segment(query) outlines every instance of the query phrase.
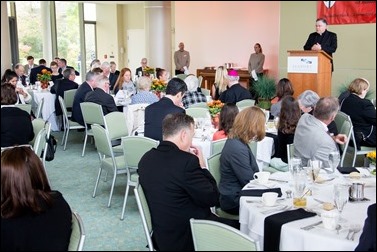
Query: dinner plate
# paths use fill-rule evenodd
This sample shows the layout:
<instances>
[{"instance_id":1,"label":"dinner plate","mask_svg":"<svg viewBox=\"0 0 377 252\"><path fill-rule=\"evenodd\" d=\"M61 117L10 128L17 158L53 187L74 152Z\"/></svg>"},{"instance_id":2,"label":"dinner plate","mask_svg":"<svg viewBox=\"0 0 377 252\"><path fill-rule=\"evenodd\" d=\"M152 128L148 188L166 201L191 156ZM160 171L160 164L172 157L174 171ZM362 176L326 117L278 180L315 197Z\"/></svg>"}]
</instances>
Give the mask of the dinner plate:
<instances>
[{"instance_id":1,"label":"dinner plate","mask_svg":"<svg viewBox=\"0 0 377 252\"><path fill-rule=\"evenodd\" d=\"M263 184L259 183L257 180L253 180L251 181L250 181L247 187L249 188L253 188L261 186L262 187L273 188L276 184L275 182L269 181L267 183Z\"/></svg>"}]
</instances>

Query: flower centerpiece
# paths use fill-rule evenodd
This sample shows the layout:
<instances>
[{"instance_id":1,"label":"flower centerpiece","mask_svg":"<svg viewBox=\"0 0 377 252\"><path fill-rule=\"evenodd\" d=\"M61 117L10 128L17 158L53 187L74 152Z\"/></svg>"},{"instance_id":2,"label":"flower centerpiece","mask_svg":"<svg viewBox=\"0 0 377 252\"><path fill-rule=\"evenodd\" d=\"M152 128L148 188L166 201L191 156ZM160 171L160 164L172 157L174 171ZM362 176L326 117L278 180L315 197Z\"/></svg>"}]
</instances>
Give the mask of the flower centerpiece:
<instances>
[{"instance_id":1,"label":"flower centerpiece","mask_svg":"<svg viewBox=\"0 0 377 252\"><path fill-rule=\"evenodd\" d=\"M155 69L148 66L144 68L143 71L145 76L149 76L155 73Z\"/></svg>"},{"instance_id":2,"label":"flower centerpiece","mask_svg":"<svg viewBox=\"0 0 377 252\"><path fill-rule=\"evenodd\" d=\"M368 152L366 156L369 162L369 166L372 170L371 169L371 173L375 175L376 173L376 151L371 151L369 152Z\"/></svg>"},{"instance_id":3,"label":"flower centerpiece","mask_svg":"<svg viewBox=\"0 0 377 252\"><path fill-rule=\"evenodd\" d=\"M211 117L215 117L220 113L221 109L224 105L220 100L214 100L212 101L207 103L209 108L209 111L211 115Z\"/></svg>"},{"instance_id":4,"label":"flower centerpiece","mask_svg":"<svg viewBox=\"0 0 377 252\"><path fill-rule=\"evenodd\" d=\"M42 69L41 73L38 73L37 76L37 80L40 81L41 85L42 90L43 89L47 89L48 87L49 81L51 81L51 77L52 73L46 69Z\"/></svg>"},{"instance_id":5,"label":"flower centerpiece","mask_svg":"<svg viewBox=\"0 0 377 252\"><path fill-rule=\"evenodd\" d=\"M167 84L162 81L158 79L153 79L152 82L151 88L152 92L154 92L160 99L161 97L161 93L166 91L166 88Z\"/></svg>"}]
</instances>

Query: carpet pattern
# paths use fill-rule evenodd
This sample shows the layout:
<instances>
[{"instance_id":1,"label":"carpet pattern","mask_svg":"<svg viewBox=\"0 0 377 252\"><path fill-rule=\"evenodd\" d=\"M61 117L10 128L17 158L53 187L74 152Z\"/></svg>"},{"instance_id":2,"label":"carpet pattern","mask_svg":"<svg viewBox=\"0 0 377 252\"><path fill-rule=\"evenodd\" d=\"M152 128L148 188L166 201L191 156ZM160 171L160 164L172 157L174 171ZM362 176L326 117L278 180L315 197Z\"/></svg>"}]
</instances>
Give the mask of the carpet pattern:
<instances>
[{"instance_id":1,"label":"carpet pattern","mask_svg":"<svg viewBox=\"0 0 377 252\"><path fill-rule=\"evenodd\" d=\"M118 174L110 209L107 207L110 191L112 177L112 173L108 173L106 183L104 180L105 176L102 177L98 185L96 197L92 197L99 166L99 157L93 143L89 137L88 141L85 156L81 157L84 136L85 132L78 132L72 129L69 134L66 151L61 145L63 132L51 132L58 139L58 145L54 160L46 163L46 170L53 190L57 190L61 192L73 210L77 211L82 217L86 233L86 238L83 250L88 251L147 251L146 244L147 244L132 187L128 196L124 221L120 219L127 179L125 174Z\"/></svg>"}]
</instances>

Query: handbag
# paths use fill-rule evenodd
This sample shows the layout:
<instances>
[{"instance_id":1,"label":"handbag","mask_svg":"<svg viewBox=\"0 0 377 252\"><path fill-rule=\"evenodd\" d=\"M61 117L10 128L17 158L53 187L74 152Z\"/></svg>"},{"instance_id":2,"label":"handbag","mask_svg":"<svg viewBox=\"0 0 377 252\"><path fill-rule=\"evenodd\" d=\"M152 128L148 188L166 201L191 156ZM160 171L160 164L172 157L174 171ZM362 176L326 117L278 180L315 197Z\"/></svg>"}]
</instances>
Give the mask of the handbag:
<instances>
[{"instance_id":1,"label":"handbag","mask_svg":"<svg viewBox=\"0 0 377 252\"><path fill-rule=\"evenodd\" d=\"M51 161L55 158L54 157L56 150L57 146L57 142L56 138L52 135L50 135L50 136L47 140L46 138L47 143L47 147L45 160L47 161ZM44 153L42 151L41 157L43 157Z\"/></svg>"}]
</instances>

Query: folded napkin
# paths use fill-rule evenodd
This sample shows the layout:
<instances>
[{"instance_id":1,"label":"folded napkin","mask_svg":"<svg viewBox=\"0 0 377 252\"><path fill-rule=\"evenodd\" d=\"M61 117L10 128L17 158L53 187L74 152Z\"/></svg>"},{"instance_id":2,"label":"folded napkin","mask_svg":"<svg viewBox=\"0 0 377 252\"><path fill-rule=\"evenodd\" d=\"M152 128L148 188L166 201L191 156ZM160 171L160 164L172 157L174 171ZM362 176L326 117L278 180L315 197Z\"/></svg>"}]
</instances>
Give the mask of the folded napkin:
<instances>
[{"instance_id":1,"label":"folded napkin","mask_svg":"<svg viewBox=\"0 0 377 252\"><path fill-rule=\"evenodd\" d=\"M274 192L278 193L278 197L281 197L282 195L281 188L271 188L269 189L253 189L241 190L241 196L262 196L263 193L268 192Z\"/></svg>"},{"instance_id":2,"label":"folded napkin","mask_svg":"<svg viewBox=\"0 0 377 252\"><path fill-rule=\"evenodd\" d=\"M282 225L289 222L314 216L316 215L316 213L308 212L301 208L295 210L287 211L271 215L265 218L264 223L264 251L279 251L280 242L281 228Z\"/></svg>"},{"instance_id":3,"label":"folded napkin","mask_svg":"<svg viewBox=\"0 0 377 252\"><path fill-rule=\"evenodd\" d=\"M352 172L356 172L360 173L359 172L355 167L337 167L338 171L343 174L350 174Z\"/></svg>"}]
</instances>

